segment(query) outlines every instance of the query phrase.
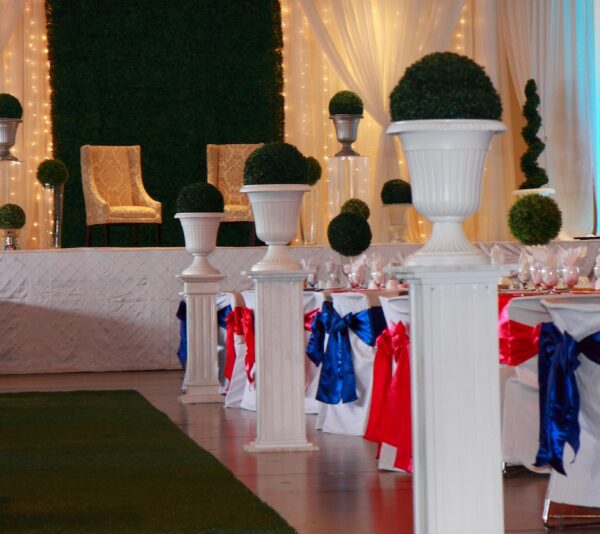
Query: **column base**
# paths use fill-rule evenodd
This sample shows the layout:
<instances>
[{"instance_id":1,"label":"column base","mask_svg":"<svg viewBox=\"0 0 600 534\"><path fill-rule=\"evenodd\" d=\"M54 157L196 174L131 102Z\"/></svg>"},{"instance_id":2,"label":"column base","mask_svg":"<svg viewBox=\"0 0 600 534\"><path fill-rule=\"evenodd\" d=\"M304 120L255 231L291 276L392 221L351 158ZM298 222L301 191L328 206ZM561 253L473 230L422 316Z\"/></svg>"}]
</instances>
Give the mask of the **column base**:
<instances>
[{"instance_id":1,"label":"column base","mask_svg":"<svg viewBox=\"0 0 600 534\"><path fill-rule=\"evenodd\" d=\"M274 452L293 452L314 451L318 451L319 447L307 442L301 443L271 443L273 444L258 443L253 441L248 444L243 446L243 451L251 453Z\"/></svg>"},{"instance_id":2,"label":"column base","mask_svg":"<svg viewBox=\"0 0 600 534\"><path fill-rule=\"evenodd\" d=\"M214 385L188 385L187 392L179 397L177 400L183 404L210 403L224 403L225 396L220 394L218 391L218 384Z\"/></svg>"}]
</instances>

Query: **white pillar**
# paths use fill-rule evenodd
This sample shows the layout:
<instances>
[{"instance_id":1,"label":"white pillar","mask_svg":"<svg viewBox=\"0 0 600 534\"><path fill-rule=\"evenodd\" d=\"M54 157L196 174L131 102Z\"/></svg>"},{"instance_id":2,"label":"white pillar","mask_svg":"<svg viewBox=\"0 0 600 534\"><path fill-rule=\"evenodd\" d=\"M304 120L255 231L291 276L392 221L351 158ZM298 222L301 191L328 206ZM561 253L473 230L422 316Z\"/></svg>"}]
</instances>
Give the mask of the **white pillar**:
<instances>
[{"instance_id":1,"label":"white pillar","mask_svg":"<svg viewBox=\"0 0 600 534\"><path fill-rule=\"evenodd\" d=\"M508 266L487 265L454 267L414 267L403 274L410 286L411 317L410 325L414 477L413 484L414 530L416 534L500 534L504 532L501 460L499 375L497 318L498 314L497 283L499 276L508 270Z\"/></svg>"},{"instance_id":2,"label":"white pillar","mask_svg":"<svg viewBox=\"0 0 600 534\"><path fill-rule=\"evenodd\" d=\"M187 363L189 380L186 393L179 397L179 401L185 404L194 403L212 403L224 401L224 396L219 393L217 346L218 345L217 328L216 294L220 281L225 277L221 274L209 275L189 275L181 274L176 277L183 282L187 313Z\"/></svg>"},{"instance_id":3,"label":"white pillar","mask_svg":"<svg viewBox=\"0 0 600 534\"><path fill-rule=\"evenodd\" d=\"M255 316L257 418L257 439L244 447L247 452L304 451L319 449L306 440L306 419L304 409L304 368L305 348L302 291L306 272L295 270L288 271L254 272L250 274L254 280L256 293Z\"/></svg>"}]
</instances>

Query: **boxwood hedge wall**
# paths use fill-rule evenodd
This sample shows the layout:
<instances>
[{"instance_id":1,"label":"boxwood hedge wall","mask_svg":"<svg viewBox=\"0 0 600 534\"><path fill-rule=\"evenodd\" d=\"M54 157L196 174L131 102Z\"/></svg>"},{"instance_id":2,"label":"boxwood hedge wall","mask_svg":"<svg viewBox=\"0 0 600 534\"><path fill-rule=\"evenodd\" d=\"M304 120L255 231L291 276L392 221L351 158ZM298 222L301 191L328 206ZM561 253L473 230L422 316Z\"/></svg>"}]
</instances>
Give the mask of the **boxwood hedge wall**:
<instances>
[{"instance_id":1,"label":"boxwood hedge wall","mask_svg":"<svg viewBox=\"0 0 600 534\"><path fill-rule=\"evenodd\" d=\"M47 0L48 40L51 72L54 156L64 161L72 174L65 195L63 246L71 247L84 245L85 216L80 173L79 152L81 145L141 145L143 179L149 194L163 204L163 245L172 246L184 243L179 223L173 219L175 199L180 187L193 181L206 179L206 143L251 143L283 139L283 110L281 56L282 39L279 4L277 0L180 0L173 2L153 0ZM233 227L222 243L239 244L248 238L247 228ZM115 245L130 245L130 228L117 228L110 234ZM142 228L142 245L154 245L152 228ZM101 242L99 230L94 242Z\"/></svg>"}]
</instances>

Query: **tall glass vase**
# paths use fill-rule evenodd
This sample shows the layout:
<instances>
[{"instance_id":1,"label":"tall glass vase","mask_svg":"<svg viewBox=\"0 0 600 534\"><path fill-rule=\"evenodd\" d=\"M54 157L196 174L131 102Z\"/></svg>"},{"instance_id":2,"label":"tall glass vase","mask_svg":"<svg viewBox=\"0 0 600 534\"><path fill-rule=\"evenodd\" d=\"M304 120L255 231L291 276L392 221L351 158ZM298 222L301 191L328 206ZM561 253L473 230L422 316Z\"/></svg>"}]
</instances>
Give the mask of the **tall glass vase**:
<instances>
[{"instance_id":1,"label":"tall glass vase","mask_svg":"<svg viewBox=\"0 0 600 534\"><path fill-rule=\"evenodd\" d=\"M301 237L304 245L312 245L316 243L317 231L317 220L319 200L319 195L317 186L312 185L310 189L304 196L301 207L300 217Z\"/></svg>"},{"instance_id":2,"label":"tall glass vase","mask_svg":"<svg viewBox=\"0 0 600 534\"><path fill-rule=\"evenodd\" d=\"M64 184L53 185L51 184L44 184L43 196L44 224L46 231L46 246L49 248L61 248L63 213Z\"/></svg>"}]
</instances>

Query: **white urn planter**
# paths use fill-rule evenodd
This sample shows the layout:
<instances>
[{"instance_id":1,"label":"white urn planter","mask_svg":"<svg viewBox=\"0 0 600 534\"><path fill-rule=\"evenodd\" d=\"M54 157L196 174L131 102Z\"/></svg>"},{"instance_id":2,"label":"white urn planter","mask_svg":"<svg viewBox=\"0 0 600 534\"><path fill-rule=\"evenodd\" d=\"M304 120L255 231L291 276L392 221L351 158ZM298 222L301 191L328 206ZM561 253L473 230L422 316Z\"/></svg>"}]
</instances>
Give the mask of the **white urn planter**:
<instances>
[{"instance_id":1,"label":"white urn planter","mask_svg":"<svg viewBox=\"0 0 600 534\"><path fill-rule=\"evenodd\" d=\"M4 118L0 118L0 161L9 161L15 163L20 163L18 159L9 151L16 142L17 127L23 121L20 119Z\"/></svg>"},{"instance_id":2,"label":"white urn planter","mask_svg":"<svg viewBox=\"0 0 600 534\"><path fill-rule=\"evenodd\" d=\"M179 219L184 233L185 247L188 252L193 255L193 260L192 264L182 271L182 275L210 275L221 274L218 270L212 266L208 260L208 255L215 249L216 245L217 235L220 223L223 217L223 213L219 212L184 212L175 214L175 218Z\"/></svg>"},{"instance_id":3,"label":"white urn planter","mask_svg":"<svg viewBox=\"0 0 600 534\"><path fill-rule=\"evenodd\" d=\"M464 220L480 208L484 163L493 135L505 132L506 128L503 123L494 120L444 119L442 120L395 121L388 127L387 134L399 135L410 170L413 206L433 223L430 239L422 248L406 259L405 266L455 265L473 265L489 263L489 258L469 241L464 234L462 226Z\"/></svg>"},{"instance_id":4,"label":"white urn planter","mask_svg":"<svg viewBox=\"0 0 600 534\"><path fill-rule=\"evenodd\" d=\"M299 211L300 206L304 193L310 190L309 185L299 184L266 184L264 185L247 185L242 187L240 191L248 195L254 217L257 236L268 245L267 254L250 269L254 272L271 271L286 271L301 270L301 264L290 256L287 249L287 245L296 235Z\"/></svg>"}]
</instances>

